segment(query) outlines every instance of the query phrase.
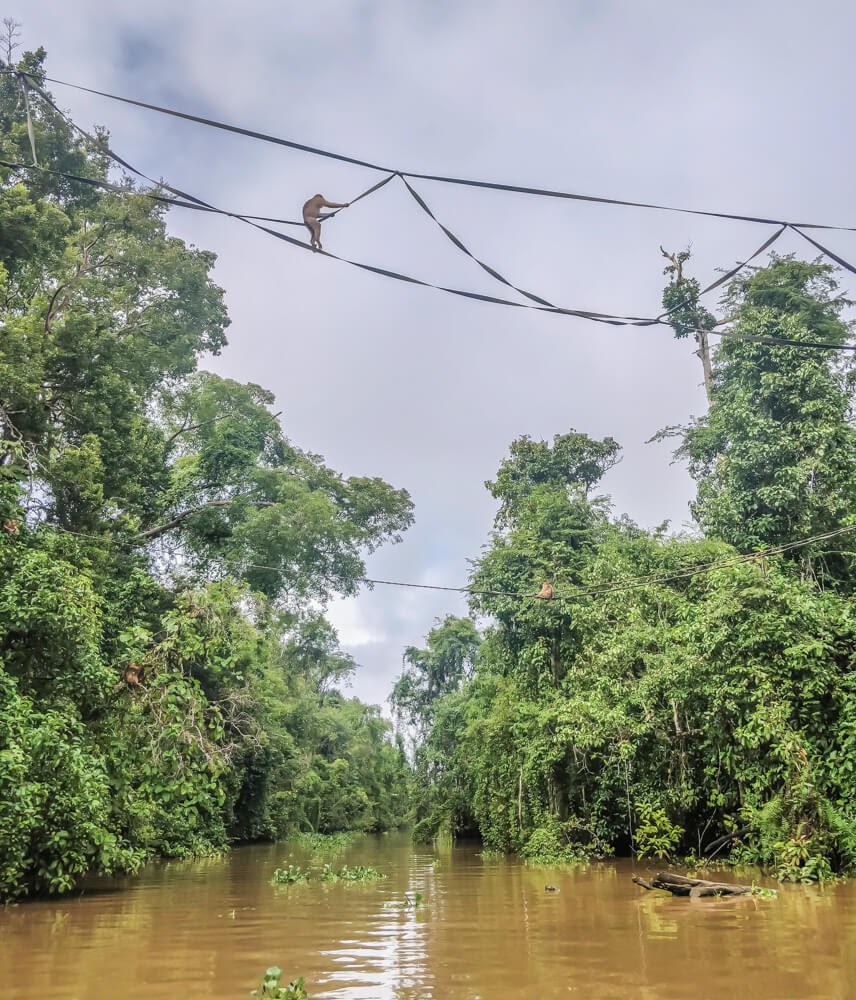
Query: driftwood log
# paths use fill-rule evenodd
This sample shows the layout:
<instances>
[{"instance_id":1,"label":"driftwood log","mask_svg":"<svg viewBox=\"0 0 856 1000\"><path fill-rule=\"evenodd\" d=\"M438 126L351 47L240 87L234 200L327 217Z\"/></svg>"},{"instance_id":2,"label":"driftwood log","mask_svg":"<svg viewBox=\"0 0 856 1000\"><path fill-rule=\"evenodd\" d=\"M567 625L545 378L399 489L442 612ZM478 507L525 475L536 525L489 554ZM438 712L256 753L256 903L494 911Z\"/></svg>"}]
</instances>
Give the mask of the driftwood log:
<instances>
[{"instance_id":1,"label":"driftwood log","mask_svg":"<svg viewBox=\"0 0 856 1000\"><path fill-rule=\"evenodd\" d=\"M752 893L752 887L738 884L731 884L691 878L666 872L656 874L650 882L638 876L633 876L633 882L648 890L659 889L666 890L676 895L694 898L710 896L742 895Z\"/></svg>"}]
</instances>

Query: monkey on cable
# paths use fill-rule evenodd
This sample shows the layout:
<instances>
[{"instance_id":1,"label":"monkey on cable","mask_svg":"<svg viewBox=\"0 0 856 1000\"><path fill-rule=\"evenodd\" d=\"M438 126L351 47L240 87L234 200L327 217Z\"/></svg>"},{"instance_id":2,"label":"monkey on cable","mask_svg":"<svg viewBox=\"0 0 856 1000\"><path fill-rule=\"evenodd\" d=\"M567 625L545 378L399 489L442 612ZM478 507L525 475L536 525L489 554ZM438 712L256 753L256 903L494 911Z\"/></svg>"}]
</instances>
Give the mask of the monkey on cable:
<instances>
[{"instance_id":1,"label":"monkey on cable","mask_svg":"<svg viewBox=\"0 0 856 1000\"><path fill-rule=\"evenodd\" d=\"M547 600L553 600L554 594L552 585L548 582L544 581L540 590L537 594L533 595L535 598Z\"/></svg>"},{"instance_id":2,"label":"monkey on cable","mask_svg":"<svg viewBox=\"0 0 856 1000\"><path fill-rule=\"evenodd\" d=\"M327 201L322 194L317 194L305 202L302 210L304 222L311 234L311 245L313 249L322 249L320 238L320 222L332 216L322 215L320 211L324 208L338 209L348 207L351 203L335 203Z\"/></svg>"}]
</instances>

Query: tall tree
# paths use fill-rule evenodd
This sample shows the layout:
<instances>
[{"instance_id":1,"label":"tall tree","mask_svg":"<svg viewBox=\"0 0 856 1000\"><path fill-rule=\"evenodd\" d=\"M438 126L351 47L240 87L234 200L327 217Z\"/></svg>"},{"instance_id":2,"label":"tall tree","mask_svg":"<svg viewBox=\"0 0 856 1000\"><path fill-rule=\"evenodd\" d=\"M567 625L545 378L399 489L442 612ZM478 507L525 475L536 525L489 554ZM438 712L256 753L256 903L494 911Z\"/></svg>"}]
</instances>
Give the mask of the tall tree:
<instances>
[{"instance_id":1,"label":"tall tree","mask_svg":"<svg viewBox=\"0 0 856 1000\"><path fill-rule=\"evenodd\" d=\"M813 574L801 573L791 556L741 560L722 538L670 538L609 516L609 499L591 494L598 475L584 477L577 462L554 462L551 448L516 441L491 490L500 503L496 529L473 571L471 608L489 619L472 679L431 706L431 723L415 753L419 781L417 836L477 829L487 846L550 860L615 853L663 856L725 845L735 859L772 864L781 878L809 880L856 868L856 821L851 788L856 759L852 719L856 649L851 595L818 585L819 568L842 589L853 585L845 551L813 554ZM852 492L845 508L837 490L851 490L852 444L847 375L828 355L735 341L717 355L711 413L686 433L693 445L717 430L708 475L745 505L730 540L751 551L759 536L746 537L764 482L794 479L793 451L826 461L807 524L786 526L804 533L853 516ZM734 292L738 331L819 339L847 335L834 303L800 281L816 267L785 262L741 282ZM782 510L802 514L805 497L775 493ZM574 455L598 453L602 444L575 434ZM543 579L553 582L553 599L536 597ZM711 516L710 534L726 534ZM408 685L407 697L422 693Z\"/></svg>"},{"instance_id":2,"label":"tall tree","mask_svg":"<svg viewBox=\"0 0 856 1000\"><path fill-rule=\"evenodd\" d=\"M484 483L491 493L501 503L496 518L496 528L508 527L520 513L535 488L545 487L562 491L578 488L585 496L620 459L620 446L610 436L599 441L572 429L568 433L555 435L552 444L545 441L534 441L526 435L514 440L510 445L508 457L502 461L495 480Z\"/></svg>"},{"instance_id":3,"label":"tall tree","mask_svg":"<svg viewBox=\"0 0 856 1000\"><path fill-rule=\"evenodd\" d=\"M692 335L697 345L696 353L702 364L704 385L708 403L712 402L712 374L709 335L716 323L714 316L699 303L701 288L697 279L684 275L684 266L691 257L691 251L687 249L671 254L661 247L661 254L670 262L663 271L671 278L663 293L662 304L677 339L683 339Z\"/></svg>"},{"instance_id":4,"label":"tall tree","mask_svg":"<svg viewBox=\"0 0 856 1000\"><path fill-rule=\"evenodd\" d=\"M780 346L730 339L720 345L713 358L713 401L708 414L686 428L680 454L687 458L699 492L691 509L701 528L744 551L781 544L853 524L856 507L856 429L853 422L854 367L832 350ZM727 299L736 334L844 344L852 329L840 316L846 302L838 293L831 266L775 257L770 266L733 282ZM828 582L851 586L854 582L853 544L845 538L798 550L794 555L807 571Z\"/></svg>"},{"instance_id":5,"label":"tall tree","mask_svg":"<svg viewBox=\"0 0 856 1000\"><path fill-rule=\"evenodd\" d=\"M169 235L163 207L121 179L107 190L59 176L54 169L104 182L109 174L100 139L86 140L37 92L24 103L19 81L7 73L0 76L0 148L3 160L30 165L35 146L39 167L0 170L0 898L70 889L86 871L134 870L146 857L221 851L231 837L274 837L298 828L386 828L402 819L407 765L377 710L342 697L335 688L355 666L320 613L333 593L354 593L364 572L364 553L398 537L413 519L409 495L377 478L343 476L287 440L267 390L197 370L202 355L221 351L228 322L222 291L210 278L215 256ZM43 51L23 55L20 66L44 81Z\"/></svg>"},{"instance_id":6,"label":"tall tree","mask_svg":"<svg viewBox=\"0 0 856 1000\"><path fill-rule=\"evenodd\" d=\"M405 668L393 688L390 701L397 715L424 733L431 724L435 706L439 699L460 688L474 668L481 639L471 619L448 616L443 621L438 620L428 634L425 648L407 647L403 657Z\"/></svg>"}]
</instances>

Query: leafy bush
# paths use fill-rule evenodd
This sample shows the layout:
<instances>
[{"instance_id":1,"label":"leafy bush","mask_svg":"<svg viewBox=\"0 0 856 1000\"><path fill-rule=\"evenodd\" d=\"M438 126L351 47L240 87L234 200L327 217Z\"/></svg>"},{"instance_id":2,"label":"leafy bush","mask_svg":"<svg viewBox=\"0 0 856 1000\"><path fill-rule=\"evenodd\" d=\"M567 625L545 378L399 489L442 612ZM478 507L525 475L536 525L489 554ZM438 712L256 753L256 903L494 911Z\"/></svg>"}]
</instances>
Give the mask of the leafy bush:
<instances>
[{"instance_id":1,"label":"leafy bush","mask_svg":"<svg viewBox=\"0 0 856 1000\"><path fill-rule=\"evenodd\" d=\"M136 870L145 855L131 847L117 833L111 817L111 791L103 760L85 727L66 713L50 710L37 711L31 700L18 694L14 680L0 669L0 897L13 898L30 893L70 891L89 870L107 874Z\"/></svg>"},{"instance_id":2,"label":"leafy bush","mask_svg":"<svg viewBox=\"0 0 856 1000\"><path fill-rule=\"evenodd\" d=\"M309 833L299 833L292 838L296 844L311 851L313 855L330 854L337 854L347 849L360 835L360 831L340 831L332 834Z\"/></svg>"},{"instance_id":3,"label":"leafy bush","mask_svg":"<svg viewBox=\"0 0 856 1000\"><path fill-rule=\"evenodd\" d=\"M670 821L664 809L645 802L636 803L637 824L634 833L637 853L640 858L651 857L662 859L672 857L684 833L683 829Z\"/></svg>"},{"instance_id":4,"label":"leafy bush","mask_svg":"<svg viewBox=\"0 0 856 1000\"><path fill-rule=\"evenodd\" d=\"M600 477L619 459L618 445L573 431L548 441L515 440L489 489L499 505L492 533L470 577L470 610L485 630L447 621L428 633L426 649L405 651L406 667L394 693L400 711L419 728L415 759L420 780L416 832L425 836L466 818L488 848L551 860L606 850L660 857L718 842L733 858L769 865L784 879L818 879L856 866L856 680L856 619L853 614L856 571L851 528L856 507L856 438L853 367L826 352L762 345L769 336L842 345L852 334L829 266L773 257L770 265L734 279L727 296L730 314L746 338L724 342L713 352L709 412L676 432L698 489L692 513L709 538L667 535L667 524L648 532L625 517L613 518L609 498L595 492ZM464 673L442 652L449 638L469 634L475 642ZM698 291L692 281L678 278L676 257L669 304ZM691 302L675 326L682 337L703 314ZM531 600L546 580L558 599ZM732 845L729 833L749 827Z\"/></svg>"},{"instance_id":5,"label":"leafy bush","mask_svg":"<svg viewBox=\"0 0 856 1000\"><path fill-rule=\"evenodd\" d=\"M224 850L230 840L275 839L296 831L381 830L400 825L406 812L408 764L378 709L342 697L335 688L355 667L319 610L336 593L352 594L365 569L362 555L399 536L413 520L410 496L377 478L343 476L288 440L267 390L198 370L201 359L222 349L228 324L223 291L211 280L215 256L167 234L164 207L130 187L104 192L96 184L108 178L110 158L90 145L35 91L25 113L14 76L0 76L1 145L14 157L31 125L48 169L19 183L0 167L0 542L0 898L71 888L85 871L133 870L146 856L196 856ZM45 52L22 53L20 68L43 80ZM67 180L68 173L91 179L97 186Z\"/></svg>"},{"instance_id":6,"label":"leafy bush","mask_svg":"<svg viewBox=\"0 0 856 1000\"><path fill-rule=\"evenodd\" d=\"M531 834L524 847L522 853L530 861L537 864L572 863L586 859L589 855L580 844L571 842L569 838L567 825L554 818L542 826L537 827Z\"/></svg>"}]
</instances>

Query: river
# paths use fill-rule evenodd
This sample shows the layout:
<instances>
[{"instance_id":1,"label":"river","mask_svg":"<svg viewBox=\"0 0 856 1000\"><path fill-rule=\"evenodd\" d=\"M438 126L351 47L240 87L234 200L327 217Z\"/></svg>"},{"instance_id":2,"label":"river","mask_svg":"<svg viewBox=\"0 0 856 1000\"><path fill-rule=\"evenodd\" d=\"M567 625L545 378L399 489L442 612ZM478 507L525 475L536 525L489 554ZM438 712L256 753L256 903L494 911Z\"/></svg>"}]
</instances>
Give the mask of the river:
<instances>
[{"instance_id":1,"label":"river","mask_svg":"<svg viewBox=\"0 0 856 1000\"><path fill-rule=\"evenodd\" d=\"M413 846L405 835L362 838L331 859L283 844L239 848L220 858L187 863L151 865L135 879L98 883L73 898L29 903L0 909L0 998L15 1000L245 1000L267 966L278 964L288 977L303 975L312 1000L495 1000L568 998L596 1000L716 998L720 1000L845 1000L856 997L856 884L779 887L778 898L682 899L637 888L630 876L655 871L657 866L621 860L577 868L538 868L517 861L482 856L476 844L433 850ZM325 862L372 865L389 875L382 882L269 885L273 869L291 863L319 867ZM420 906L407 905L404 892L423 894Z\"/></svg>"}]
</instances>

